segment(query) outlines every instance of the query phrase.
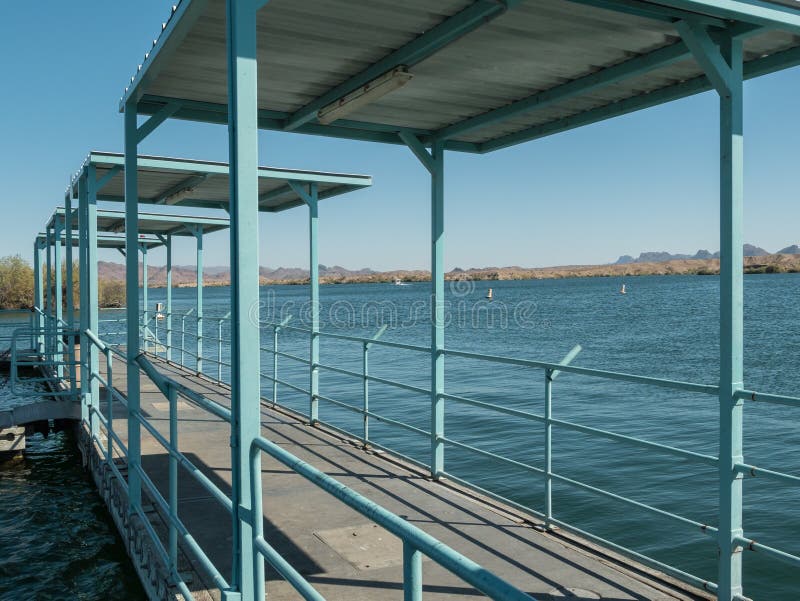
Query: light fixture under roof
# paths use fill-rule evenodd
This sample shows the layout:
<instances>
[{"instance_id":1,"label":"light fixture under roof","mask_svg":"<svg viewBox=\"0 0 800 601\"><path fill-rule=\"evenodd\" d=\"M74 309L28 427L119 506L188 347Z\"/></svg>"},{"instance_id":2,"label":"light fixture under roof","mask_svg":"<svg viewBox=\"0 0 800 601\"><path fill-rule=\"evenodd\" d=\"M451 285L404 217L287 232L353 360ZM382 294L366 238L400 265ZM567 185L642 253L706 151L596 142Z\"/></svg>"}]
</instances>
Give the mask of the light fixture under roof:
<instances>
[{"instance_id":1,"label":"light fixture under roof","mask_svg":"<svg viewBox=\"0 0 800 601\"><path fill-rule=\"evenodd\" d=\"M349 114L387 94L402 87L413 78L413 74L409 72L407 66L401 65L385 73L332 103L320 109L317 115L318 122L325 125L329 124Z\"/></svg>"}]
</instances>

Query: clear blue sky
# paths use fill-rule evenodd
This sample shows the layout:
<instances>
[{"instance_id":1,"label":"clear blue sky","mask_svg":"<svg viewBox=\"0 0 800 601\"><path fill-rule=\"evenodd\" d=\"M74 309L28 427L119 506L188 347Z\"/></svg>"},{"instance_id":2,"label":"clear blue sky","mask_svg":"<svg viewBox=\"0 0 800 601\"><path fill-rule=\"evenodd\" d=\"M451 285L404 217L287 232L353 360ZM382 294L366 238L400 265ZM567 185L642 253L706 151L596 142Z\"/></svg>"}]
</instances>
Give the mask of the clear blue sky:
<instances>
[{"instance_id":1,"label":"clear blue sky","mask_svg":"<svg viewBox=\"0 0 800 601\"><path fill-rule=\"evenodd\" d=\"M710 93L480 157L448 153L446 168L446 267L535 266L611 262L620 255L649 250L684 252L718 248L717 98ZM122 90L169 13L171 3L164 0L4 3L0 9L0 55L3 61L0 121L4 219L0 223L0 255L19 253L29 258L33 238L62 197L68 178L90 150L122 150L122 116L116 111ZM321 205L320 262L354 268L427 268L429 264L429 186L427 174L406 148L262 131L260 142L260 164L372 174L374 187ZM800 70L794 69L746 83L746 240L772 251L800 241L798 230L800 175L798 164ZM173 122L159 128L142 146L142 152L227 161L226 127ZM307 234L305 210L262 216L261 263L269 267L307 265ZM208 236L205 265L227 265L228 239L225 233ZM194 263L193 250L188 242L175 251L178 263ZM154 252L153 264L163 264L163 255ZM104 254L100 257L121 261L120 255Z\"/></svg>"}]
</instances>

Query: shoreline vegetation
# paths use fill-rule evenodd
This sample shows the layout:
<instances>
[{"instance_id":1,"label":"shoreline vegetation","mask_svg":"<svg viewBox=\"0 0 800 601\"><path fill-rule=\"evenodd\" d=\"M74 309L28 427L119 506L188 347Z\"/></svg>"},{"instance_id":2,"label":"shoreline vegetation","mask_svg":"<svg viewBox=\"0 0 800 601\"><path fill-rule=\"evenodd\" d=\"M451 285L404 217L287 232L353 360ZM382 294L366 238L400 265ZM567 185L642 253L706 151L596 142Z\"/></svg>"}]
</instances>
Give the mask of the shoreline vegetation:
<instances>
[{"instance_id":1,"label":"shoreline vegetation","mask_svg":"<svg viewBox=\"0 0 800 601\"><path fill-rule=\"evenodd\" d=\"M465 280L486 281L555 279L582 277L632 277L658 275L719 275L719 258L703 259L677 259L668 261L621 263L598 265L576 265L555 267L527 268L514 266L461 269L457 268L445 273L445 279L449 281ZM366 269L354 271L335 266L331 267L320 266L320 284L392 283L398 280L409 283L430 281L430 272L426 270L395 270L378 272ZM800 255L790 254L772 254L743 257L745 274L800 273ZM306 285L309 281L306 270L280 268L273 270L261 268L260 285ZM173 286L177 288L192 288L196 287L194 267L173 267ZM218 268L212 268L204 273L204 287L226 286L230 284L228 271ZM150 288L163 288L166 284L166 276L164 267L150 267L148 271L148 280ZM104 279L122 279L120 275L113 278L109 272ZM119 266L124 272L124 266L117 264L104 264Z\"/></svg>"},{"instance_id":2,"label":"shoreline vegetation","mask_svg":"<svg viewBox=\"0 0 800 601\"><path fill-rule=\"evenodd\" d=\"M701 259L690 258L661 261L532 268L517 267L454 269L446 273L445 280L501 281L601 277L631 277L661 275L719 275L719 260L715 258ZM33 304L33 269L20 255L0 258L0 309L29 309ZM320 266L320 284L335 284L413 282L430 282L430 272L426 270L396 270L379 272L367 269L353 271L338 267ZM125 307L124 264L99 262L99 306L104 309ZM800 273L800 254L776 254L744 257L744 274ZM272 270L261 268L260 285L308 285L308 274L307 270L279 268ZM196 288L195 267L177 266L173 268L173 286L177 288ZM204 271L204 287L229 286L228 269L212 267ZM149 288L163 288L166 284L165 267L149 267L148 272ZM75 294L73 298L77 309L78 269L74 269ZM62 277L62 297L66 306L66 278Z\"/></svg>"}]
</instances>

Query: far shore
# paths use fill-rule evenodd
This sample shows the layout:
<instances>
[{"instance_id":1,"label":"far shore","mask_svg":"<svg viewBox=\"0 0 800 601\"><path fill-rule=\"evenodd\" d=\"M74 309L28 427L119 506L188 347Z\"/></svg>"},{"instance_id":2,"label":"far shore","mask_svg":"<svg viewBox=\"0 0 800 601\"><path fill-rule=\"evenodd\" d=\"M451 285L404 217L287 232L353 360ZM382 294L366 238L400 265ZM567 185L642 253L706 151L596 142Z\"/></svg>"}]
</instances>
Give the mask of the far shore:
<instances>
[{"instance_id":1,"label":"far shore","mask_svg":"<svg viewBox=\"0 0 800 601\"><path fill-rule=\"evenodd\" d=\"M449 281L466 280L485 281L535 280L542 279L630 277L660 275L719 275L719 259L680 259L662 262L527 268L516 267L456 269L446 273L445 279ZM410 283L431 281L430 271L422 270L398 270L385 272L321 275L320 284L391 283L398 280ZM774 254L764 256L744 257L744 274L800 273L800 255ZM270 279L261 277L260 285L308 285L309 278ZM230 281L221 277L204 283L204 287L228 286ZM150 280L149 288L165 288L165 282ZM195 282L181 282L176 288L196 288Z\"/></svg>"}]
</instances>

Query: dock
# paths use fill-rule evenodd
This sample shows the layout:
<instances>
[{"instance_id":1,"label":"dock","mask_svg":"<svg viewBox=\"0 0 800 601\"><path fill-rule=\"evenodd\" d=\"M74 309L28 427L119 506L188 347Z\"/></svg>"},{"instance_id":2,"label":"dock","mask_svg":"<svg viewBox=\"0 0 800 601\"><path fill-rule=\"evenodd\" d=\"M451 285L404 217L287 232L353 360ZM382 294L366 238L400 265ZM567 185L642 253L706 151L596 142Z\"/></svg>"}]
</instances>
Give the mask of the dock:
<instances>
[{"instance_id":1,"label":"dock","mask_svg":"<svg viewBox=\"0 0 800 601\"><path fill-rule=\"evenodd\" d=\"M568 599L665 600L714 599L708 594L584 540L558 531L544 531L540 520L447 481L435 482L418 468L390 454L364 450L359 442L322 426L311 426L299 415L261 403L261 435L419 528L541 601ZM264 536L326 599L348 601L403 598L402 546L399 540L277 462L265 459L262 469ZM224 492L230 494L231 478L228 425L189 400L178 400L179 450ZM180 518L222 574L230 573L231 515L184 469L177 480ZM480 593L431 561L422 561L425 599L472 599ZM153 363L162 375L222 405L230 407L230 389L179 366L154 358ZM142 435L142 466L164 497L168 497L169 461L163 447L153 437ZM165 438L169 436L169 405L154 383L142 381L141 408ZM219 598L207 575L183 553L184 566L194 566L190 587L195 598ZM296 593L277 573L268 570L266 591L270 600L296 599ZM124 365L114 370L119 392L125 394ZM151 514L155 527L166 522L154 509ZM125 433L125 417L115 419L115 429Z\"/></svg>"}]
</instances>

